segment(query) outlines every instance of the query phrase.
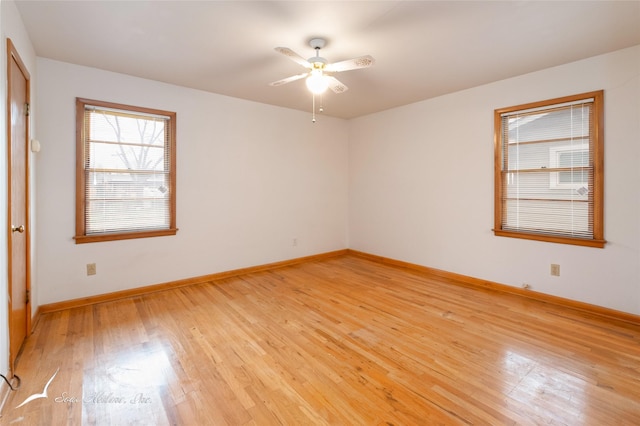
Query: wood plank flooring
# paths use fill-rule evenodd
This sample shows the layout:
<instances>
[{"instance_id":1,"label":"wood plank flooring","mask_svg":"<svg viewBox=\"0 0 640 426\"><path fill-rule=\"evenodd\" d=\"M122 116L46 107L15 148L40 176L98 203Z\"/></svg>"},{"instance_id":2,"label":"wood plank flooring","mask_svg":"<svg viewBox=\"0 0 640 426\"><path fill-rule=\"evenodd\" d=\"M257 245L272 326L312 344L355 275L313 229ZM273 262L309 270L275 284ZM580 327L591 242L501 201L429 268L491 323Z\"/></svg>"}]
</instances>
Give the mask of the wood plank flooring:
<instances>
[{"instance_id":1,"label":"wood plank flooring","mask_svg":"<svg viewBox=\"0 0 640 426\"><path fill-rule=\"evenodd\" d=\"M41 318L33 335L28 338L17 369L23 385L6 402L0 423L15 425L316 425L392 425L477 424L627 425L640 424L640 327L515 296L454 284L442 279L348 255L123 300L46 314ZM37 398L16 409L30 394L41 393L53 375L46 398Z\"/></svg>"}]
</instances>

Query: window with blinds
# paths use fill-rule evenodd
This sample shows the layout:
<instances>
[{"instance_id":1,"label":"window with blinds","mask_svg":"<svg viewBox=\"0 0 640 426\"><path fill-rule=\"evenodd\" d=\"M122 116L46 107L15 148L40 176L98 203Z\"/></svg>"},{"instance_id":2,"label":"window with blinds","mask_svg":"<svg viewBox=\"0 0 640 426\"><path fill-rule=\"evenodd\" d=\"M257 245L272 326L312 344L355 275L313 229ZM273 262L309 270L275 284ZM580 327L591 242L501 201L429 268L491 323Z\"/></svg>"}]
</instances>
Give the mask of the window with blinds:
<instances>
[{"instance_id":1,"label":"window with blinds","mask_svg":"<svg viewBox=\"0 0 640 426\"><path fill-rule=\"evenodd\" d=\"M76 242L79 243L175 234L175 129L176 113L83 99L76 99L77 137Z\"/></svg>"},{"instance_id":2,"label":"window with blinds","mask_svg":"<svg viewBox=\"0 0 640 426\"><path fill-rule=\"evenodd\" d=\"M598 247L604 247L603 230L603 143L602 108L603 91L590 93L495 110L495 218L494 231L496 235Z\"/></svg>"}]
</instances>

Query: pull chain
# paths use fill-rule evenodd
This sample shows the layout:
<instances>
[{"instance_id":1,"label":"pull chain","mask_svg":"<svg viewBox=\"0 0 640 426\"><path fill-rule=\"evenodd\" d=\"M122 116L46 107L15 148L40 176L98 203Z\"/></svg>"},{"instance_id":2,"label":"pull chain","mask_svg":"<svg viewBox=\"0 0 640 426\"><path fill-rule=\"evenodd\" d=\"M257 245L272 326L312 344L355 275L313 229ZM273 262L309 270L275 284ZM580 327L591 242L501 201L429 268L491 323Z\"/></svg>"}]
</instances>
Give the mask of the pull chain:
<instances>
[{"instance_id":1,"label":"pull chain","mask_svg":"<svg viewBox=\"0 0 640 426\"><path fill-rule=\"evenodd\" d=\"M316 123L315 110L315 94L312 94L312 122L315 123Z\"/></svg>"},{"instance_id":2,"label":"pull chain","mask_svg":"<svg viewBox=\"0 0 640 426\"><path fill-rule=\"evenodd\" d=\"M316 107L315 94L312 94L312 122L316 124ZM318 110L321 114L324 110L323 105L323 95L320 95L320 103L319 110Z\"/></svg>"}]
</instances>

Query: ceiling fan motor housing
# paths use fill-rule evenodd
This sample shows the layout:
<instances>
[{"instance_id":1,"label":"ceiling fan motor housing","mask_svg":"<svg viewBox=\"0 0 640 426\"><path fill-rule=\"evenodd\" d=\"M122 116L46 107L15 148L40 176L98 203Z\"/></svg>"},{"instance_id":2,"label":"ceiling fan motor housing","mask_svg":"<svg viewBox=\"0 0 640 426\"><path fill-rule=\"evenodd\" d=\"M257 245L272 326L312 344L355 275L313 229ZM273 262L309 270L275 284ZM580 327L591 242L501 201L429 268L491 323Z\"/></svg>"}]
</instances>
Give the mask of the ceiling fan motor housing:
<instances>
[{"instance_id":1,"label":"ceiling fan motor housing","mask_svg":"<svg viewBox=\"0 0 640 426\"><path fill-rule=\"evenodd\" d=\"M313 69L323 69L326 65L328 62L325 58L317 56L308 59L308 61L313 67Z\"/></svg>"}]
</instances>

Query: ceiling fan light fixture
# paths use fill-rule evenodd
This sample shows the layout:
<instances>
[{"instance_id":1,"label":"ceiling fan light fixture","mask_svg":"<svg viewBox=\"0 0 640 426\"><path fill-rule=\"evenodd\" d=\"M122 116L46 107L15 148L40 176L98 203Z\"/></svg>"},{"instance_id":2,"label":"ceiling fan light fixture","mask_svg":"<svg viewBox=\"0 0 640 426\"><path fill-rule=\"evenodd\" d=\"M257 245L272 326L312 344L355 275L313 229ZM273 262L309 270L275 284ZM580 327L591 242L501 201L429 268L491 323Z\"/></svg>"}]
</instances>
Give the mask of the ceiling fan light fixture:
<instances>
[{"instance_id":1,"label":"ceiling fan light fixture","mask_svg":"<svg viewBox=\"0 0 640 426\"><path fill-rule=\"evenodd\" d=\"M327 79L323 74L321 70L313 70L309 76L306 80L306 84L308 89L314 94L318 95L323 93L327 90L329 83Z\"/></svg>"}]
</instances>

